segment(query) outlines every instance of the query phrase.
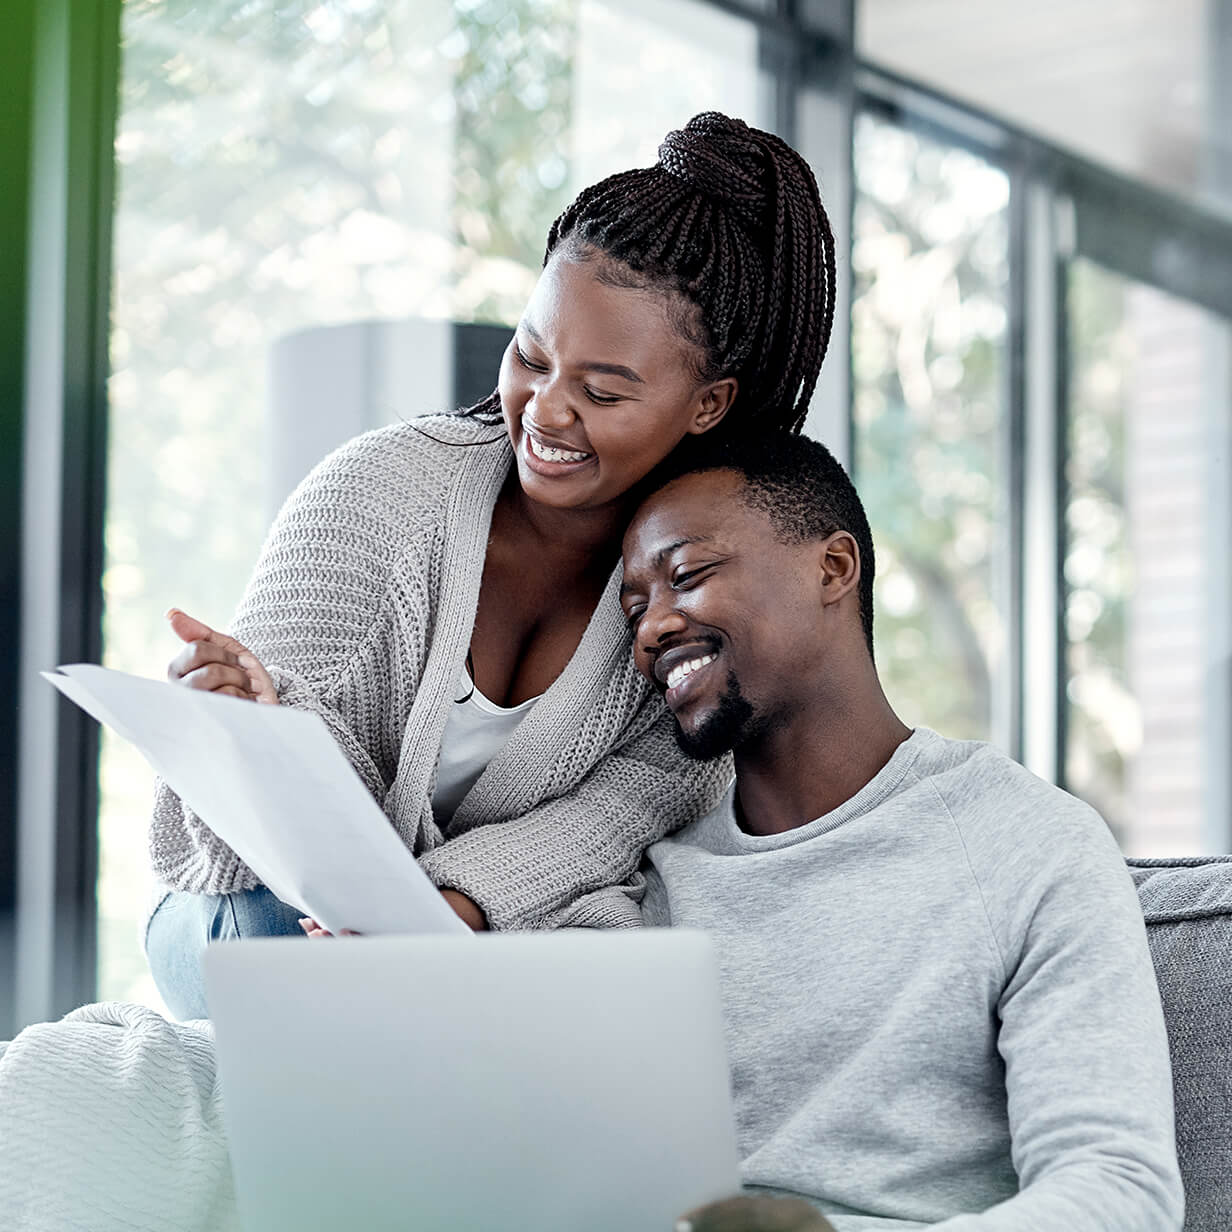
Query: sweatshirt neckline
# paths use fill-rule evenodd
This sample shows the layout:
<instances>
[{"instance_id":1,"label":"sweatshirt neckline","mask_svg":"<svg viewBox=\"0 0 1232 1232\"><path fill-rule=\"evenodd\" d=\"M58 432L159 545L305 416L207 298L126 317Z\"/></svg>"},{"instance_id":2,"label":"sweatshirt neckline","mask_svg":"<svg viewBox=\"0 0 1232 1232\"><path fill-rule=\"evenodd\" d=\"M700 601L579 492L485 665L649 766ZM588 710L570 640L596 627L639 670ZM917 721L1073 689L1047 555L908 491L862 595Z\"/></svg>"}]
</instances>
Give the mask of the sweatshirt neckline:
<instances>
[{"instance_id":1,"label":"sweatshirt neckline","mask_svg":"<svg viewBox=\"0 0 1232 1232\"><path fill-rule=\"evenodd\" d=\"M792 846L833 831L847 823L872 811L896 793L913 771L918 760L927 749L943 738L926 727L916 727L908 737L896 748L884 767L858 792L833 810L803 825L784 832L768 835L749 834L741 829L736 819L735 806L736 781L732 782L716 810L726 839L741 851L752 852L770 851Z\"/></svg>"}]
</instances>

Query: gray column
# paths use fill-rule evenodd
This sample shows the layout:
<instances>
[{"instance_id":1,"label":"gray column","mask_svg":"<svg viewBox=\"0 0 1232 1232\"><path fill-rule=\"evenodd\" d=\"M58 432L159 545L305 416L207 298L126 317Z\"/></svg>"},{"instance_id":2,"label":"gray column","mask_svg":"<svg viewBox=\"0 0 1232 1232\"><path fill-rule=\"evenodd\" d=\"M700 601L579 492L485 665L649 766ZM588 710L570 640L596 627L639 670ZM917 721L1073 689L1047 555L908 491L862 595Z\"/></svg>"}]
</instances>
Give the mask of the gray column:
<instances>
[{"instance_id":1,"label":"gray column","mask_svg":"<svg viewBox=\"0 0 1232 1232\"><path fill-rule=\"evenodd\" d=\"M17 855L18 878L16 1024L57 1016L94 996L98 725L57 698L38 672L61 662L97 661L101 655L101 620L111 204L120 0L87 5L65 0L40 0L36 8L30 125L29 231L26 243L23 479Z\"/></svg>"},{"instance_id":2,"label":"gray column","mask_svg":"<svg viewBox=\"0 0 1232 1232\"><path fill-rule=\"evenodd\" d=\"M1208 576L1205 641L1205 732L1203 764L1203 848L1209 851L1232 851L1232 557L1228 551L1232 535L1232 320L1210 321L1206 335L1207 475L1207 551L1204 558ZM1208 0L1207 124L1204 176L1204 188L1224 212L1232 212L1232 0Z\"/></svg>"}]
</instances>

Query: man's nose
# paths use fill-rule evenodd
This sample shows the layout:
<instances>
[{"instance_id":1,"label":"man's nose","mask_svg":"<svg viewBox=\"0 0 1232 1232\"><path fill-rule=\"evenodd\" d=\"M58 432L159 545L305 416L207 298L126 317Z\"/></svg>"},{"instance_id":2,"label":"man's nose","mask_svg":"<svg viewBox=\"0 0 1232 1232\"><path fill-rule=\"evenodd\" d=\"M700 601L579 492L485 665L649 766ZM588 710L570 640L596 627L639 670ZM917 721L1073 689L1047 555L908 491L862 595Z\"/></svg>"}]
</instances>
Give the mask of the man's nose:
<instances>
[{"instance_id":1,"label":"man's nose","mask_svg":"<svg viewBox=\"0 0 1232 1232\"><path fill-rule=\"evenodd\" d=\"M688 622L674 602L675 592L668 591L661 600L651 600L638 623L638 645L644 654L651 657L666 640L679 635L687 630Z\"/></svg>"}]
</instances>

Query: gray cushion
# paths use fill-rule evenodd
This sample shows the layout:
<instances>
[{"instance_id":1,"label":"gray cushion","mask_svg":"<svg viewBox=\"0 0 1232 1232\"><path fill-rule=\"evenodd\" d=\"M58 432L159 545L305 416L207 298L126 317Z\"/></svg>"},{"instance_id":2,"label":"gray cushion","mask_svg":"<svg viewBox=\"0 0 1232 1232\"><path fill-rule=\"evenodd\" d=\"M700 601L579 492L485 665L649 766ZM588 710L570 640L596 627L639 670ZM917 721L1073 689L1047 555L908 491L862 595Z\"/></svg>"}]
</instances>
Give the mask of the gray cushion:
<instances>
[{"instance_id":1,"label":"gray cushion","mask_svg":"<svg viewBox=\"0 0 1232 1232\"><path fill-rule=\"evenodd\" d=\"M1138 890L1167 1023L1173 1069L1178 1152L1186 1193L1185 1232L1228 1232L1232 1227L1232 856L1164 860L1128 860Z\"/></svg>"}]
</instances>

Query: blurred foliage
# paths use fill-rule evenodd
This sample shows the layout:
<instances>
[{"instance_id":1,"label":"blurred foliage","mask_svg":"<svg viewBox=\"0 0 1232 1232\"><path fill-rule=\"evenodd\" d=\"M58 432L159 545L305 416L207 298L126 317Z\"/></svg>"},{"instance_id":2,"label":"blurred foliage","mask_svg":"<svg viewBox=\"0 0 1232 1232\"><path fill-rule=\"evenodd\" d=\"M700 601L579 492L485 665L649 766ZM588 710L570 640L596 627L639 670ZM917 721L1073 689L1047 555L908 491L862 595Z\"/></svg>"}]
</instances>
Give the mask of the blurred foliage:
<instances>
[{"instance_id":1,"label":"blurred foliage","mask_svg":"<svg viewBox=\"0 0 1232 1232\"><path fill-rule=\"evenodd\" d=\"M502 0L484 0L466 7L460 3L455 37L462 52L456 66L454 176L455 259L470 318L513 324L522 310L533 279L513 277L511 286L493 275L495 262L510 262L520 271L539 270L548 226L572 198L567 145L571 129L572 62L575 24L571 5L561 0L512 5Z\"/></svg>"},{"instance_id":2,"label":"blurred foliage","mask_svg":"<svg viewBox=\"0 0 1232 1232\"><path fill-rule=\"evenodd\" d=\"M267 355L276 338L308 326L377 317L516 320L540 266L546 229L569 195L570 72L577 0L210 0L128 0L124 6L115 247L104 631L107 665L159 677L175 646L160 617L171 603L224 625L238 602L264 533L263 460ZM100 995L152 997L133 935L142 912L150 777L134 754L107 737L101 773Z\"/></svg>"},{"instance_id":3,"label":"blurred foliage","mask_svg":"<svg viewBox=\"0 0 1232 1232\"><path fill-rule=\"evenodd\" d=\"M1134 374L1134 337L1126 322L1127 282L1123 277L1082 260L1071 263L1067 287L1070 369L1066 445L1065 558L1064 562L1067 689L1066 783L1092 804L1118 833L1124 834L1127 820L1126 765L1141 742L1141 711L1129 687L1127 657L1129 608L1134 584L1128 530L1125 482L1128 385Z\"/></svg>"},{"instance_id":4,"label":"blurred foliage","mask_svg":"<svg viewBox=\"0 0 1232 1232\"><path fill-rule=\"evenodd\" d=\"M853 270L854 476L869 513L876 549L875 635L878 665L888 695L905 719L959 738L989 738L995 673L1002 670L1007 623L998 578L1006 563L1005 481L1002 448L1006 351L1008 263L1007 232L1008 179L1001 170L963 150L947 147L870 115L862 115L856 126Z\"/></svg>"}]
</instances>

